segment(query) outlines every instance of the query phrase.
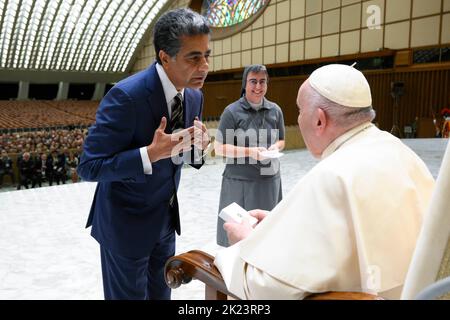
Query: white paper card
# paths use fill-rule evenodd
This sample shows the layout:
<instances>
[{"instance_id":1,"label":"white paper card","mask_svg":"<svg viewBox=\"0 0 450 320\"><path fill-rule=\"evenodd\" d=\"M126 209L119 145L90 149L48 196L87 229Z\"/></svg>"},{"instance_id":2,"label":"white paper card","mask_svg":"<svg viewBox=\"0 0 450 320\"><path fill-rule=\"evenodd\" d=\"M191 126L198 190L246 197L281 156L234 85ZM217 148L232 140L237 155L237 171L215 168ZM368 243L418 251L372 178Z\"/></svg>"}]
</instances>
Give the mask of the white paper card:
<instances>
[{"instance_id":1,"label":"white paper card","mask_svg":"<svg viewBox=\"0 0 450 320\"><path fill-rule=\"evenodd\" d=\"M241 223L242 219L246 218L252 226L256 225L258 221L255 217L251 216L248 212L237 204L238 203L233 202L233 203L226 207L222 209L219 215L224 221L228 222L232 222Z\"/></svg>"},{"instance_id":2,"label":"white paper card","mask_svg":"<svg viewBox=\"0 0 450 320\"><path fill-rule=\"evenodd\" d=\"M274 159L275 158L279 158L285 155L277 150L268 150L266 151L261 152L261 155L266 158Z\"/></svg>"}]
</instances>

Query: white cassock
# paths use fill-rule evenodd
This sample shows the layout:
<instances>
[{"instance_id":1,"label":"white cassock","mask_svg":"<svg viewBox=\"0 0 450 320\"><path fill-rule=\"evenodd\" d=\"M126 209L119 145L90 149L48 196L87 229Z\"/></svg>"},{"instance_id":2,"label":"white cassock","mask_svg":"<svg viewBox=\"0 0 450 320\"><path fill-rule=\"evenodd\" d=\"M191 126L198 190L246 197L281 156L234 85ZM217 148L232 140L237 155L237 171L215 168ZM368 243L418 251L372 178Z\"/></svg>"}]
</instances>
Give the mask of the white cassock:
<instances>
[{"instance_id":1,"label":"white cassock","mask_svg":"<svg viewBox=\"0 0 450 320\"><path fill-rule=\"evenodd\" d=\"M413 151L392 135L380 130L369 122L349 131L337 139L325 150L319 163L297 183L294 188L253 231L247 238L217 253L215 263L222 274L229 291L243 299L303 299L307 294L330 291L352 291L378 294L387 298L398 298L404 281L421 226L422 218L430 201L434 180L425 164Z\"/></svg>"}]
</instances>

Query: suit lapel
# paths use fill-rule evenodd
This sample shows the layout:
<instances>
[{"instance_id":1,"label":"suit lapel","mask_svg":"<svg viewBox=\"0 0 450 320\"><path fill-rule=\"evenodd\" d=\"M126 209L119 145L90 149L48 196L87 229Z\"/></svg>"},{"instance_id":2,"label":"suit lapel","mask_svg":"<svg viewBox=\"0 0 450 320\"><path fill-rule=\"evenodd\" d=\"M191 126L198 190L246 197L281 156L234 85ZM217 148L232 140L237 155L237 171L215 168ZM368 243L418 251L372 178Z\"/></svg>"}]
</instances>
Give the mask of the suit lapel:
<instances>
[{"instance_id":1,"label":"suit lapel","mask_svg":"<svg viewBox=\"0 0 450 320\"><path fill-rule=\"evenodd\" d=\"M154 63L149 69L147 80L147 87L149 91L148 101L153 117L155 127L158 127L160 123L162 117L166 117L168 124L170 119L168 112L167 104L164 93L160 78L156 70L156 63ZM168 132L170 126L167 126L165 131Z\"/></svg>"}]
</instances>

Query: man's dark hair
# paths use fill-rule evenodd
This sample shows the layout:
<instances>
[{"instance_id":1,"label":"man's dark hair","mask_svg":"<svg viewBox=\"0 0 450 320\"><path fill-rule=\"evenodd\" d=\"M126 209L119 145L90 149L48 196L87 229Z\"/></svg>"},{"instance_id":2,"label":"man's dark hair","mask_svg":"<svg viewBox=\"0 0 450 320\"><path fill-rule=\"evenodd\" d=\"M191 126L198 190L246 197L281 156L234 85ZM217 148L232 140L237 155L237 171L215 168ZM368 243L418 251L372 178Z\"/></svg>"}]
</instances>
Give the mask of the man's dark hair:
<instances>
[{"instance_id":1,"label":"man's dark hair","mask_svg":"<svg viewBox=\"0 0 450 320\"><path fill-rule=\"evenodd\" d=\"M157 62L161 65L161 61L158 55L161 49L171 57L175 57L178 53L181 47L181 37L186 36L193 36L202 34L209 35L210 33L210 28L205 17L189 9L183 8L169 11L160 17L158 21L156 22L153 33L153 39Z\"/></svg>"}]
</instances>

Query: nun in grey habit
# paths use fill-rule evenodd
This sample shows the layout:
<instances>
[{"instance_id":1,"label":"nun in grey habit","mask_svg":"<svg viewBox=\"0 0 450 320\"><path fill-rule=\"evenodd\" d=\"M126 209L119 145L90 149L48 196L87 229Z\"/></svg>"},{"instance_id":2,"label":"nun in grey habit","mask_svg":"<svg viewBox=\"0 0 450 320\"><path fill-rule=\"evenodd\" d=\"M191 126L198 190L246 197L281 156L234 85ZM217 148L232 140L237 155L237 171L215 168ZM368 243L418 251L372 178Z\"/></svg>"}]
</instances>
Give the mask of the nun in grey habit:
<instances>
[{"instance_id":1,"label":"nun in grey habit","mask_svg":"<svg viewBox=\"0 0 450 320\"><path fill-rule=\"evenodd\" d=\"M271 210L282 200L282 191L279 160L265 158L261 155L262 151L276 149L280 151L284 148L285 130L283 114L279 106L265 98L268 82L268 74L265 65L251 65L245 68L242 81L241 98L233 103L226 107L220 119L215 146L216 154L226 157L226 165L223 175L220 195L219 212L231 203L235 202L248 211L255 209ZM217 231L217 244L225 247L230 246L223 226L224 221L218 216Z\"/></svg>"}]
</instances>

